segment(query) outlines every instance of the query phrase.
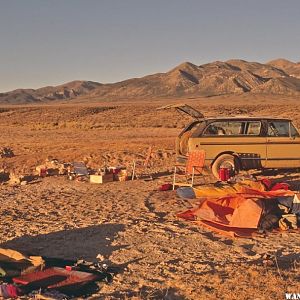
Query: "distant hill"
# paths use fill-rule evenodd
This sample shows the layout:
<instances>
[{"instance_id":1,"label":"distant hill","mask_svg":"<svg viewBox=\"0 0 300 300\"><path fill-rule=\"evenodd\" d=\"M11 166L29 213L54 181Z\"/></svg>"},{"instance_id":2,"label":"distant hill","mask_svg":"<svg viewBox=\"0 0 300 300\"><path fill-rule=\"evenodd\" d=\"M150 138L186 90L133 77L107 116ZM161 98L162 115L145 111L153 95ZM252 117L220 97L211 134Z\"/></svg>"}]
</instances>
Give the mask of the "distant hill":
<instances>
[{"instance_id":1,"label":"distant hill","mask_svg":"<svg viewBox=\"0 0 300 300\"><path fill-rule=\"evenodd\" d=\"M19 89L5 93L0 93L0 103L20 104L38 102L48 102L56 100L71 100L77 98L83 98L87 99L91 97L99 99L160 98L210 96L233 94L253 93L260 94L300 95L300 63L296 63L283 59L274 60L264 64L255 62L251 62L235 59L224 62L218 61L198 66L188 62L183 63L171 70L165 73L159 73L139 78L135 78L111 84L102 84L90 81L75 81L61 85L52 87L45 87L37 89Z\"/></svg>"},{"instance_id":2,"label":"distant hill","mask_svg":"<svg viewBox=\"0 0 300 300\"><path fill-rule=\"evenodd\" d=\"M43 87L38 89L19 89L4 93L0 93L0 103L20 104L40 102L49 102L55 100L73 99L88 94L93 90L101 86L101 84L96 82L88 81L74 81L61 85L52 87L52 86Z\"/></svg>"},{"instance_id":3,"label":"distant hill","mask_svg":"<svg viewBox=\"0 0 300 300\"><path fill-rule=\"evenodd\" d=\"M300 79L300 62L296 63L294 63L285 59L278 59L268 62L267 64L283 70L286 74L290 74L289 75Z\"/></svg>"}]
</instances>

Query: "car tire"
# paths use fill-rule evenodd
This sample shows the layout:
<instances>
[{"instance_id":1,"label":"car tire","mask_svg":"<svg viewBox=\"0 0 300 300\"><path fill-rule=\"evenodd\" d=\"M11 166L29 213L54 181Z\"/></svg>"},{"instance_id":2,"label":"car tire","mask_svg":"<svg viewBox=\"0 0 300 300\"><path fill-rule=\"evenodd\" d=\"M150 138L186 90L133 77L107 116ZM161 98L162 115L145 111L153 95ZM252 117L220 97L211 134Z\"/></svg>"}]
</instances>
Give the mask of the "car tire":
<instances>
[{"instance_id":1,"label":"car tire","mask_svg":"<svg viewBox=\"0 0 300 300\"><path fill-rule=\"evenodd\" d=\"M231 170L230 175L233 176L239 173L239 165L236 157L232 155L228 154L222 154L224 155L220 155L214 162L211 168L213 176L219 179L219 172L220 168L225 167L223 168L228 168Z\"/></svg>"}]
</instances>

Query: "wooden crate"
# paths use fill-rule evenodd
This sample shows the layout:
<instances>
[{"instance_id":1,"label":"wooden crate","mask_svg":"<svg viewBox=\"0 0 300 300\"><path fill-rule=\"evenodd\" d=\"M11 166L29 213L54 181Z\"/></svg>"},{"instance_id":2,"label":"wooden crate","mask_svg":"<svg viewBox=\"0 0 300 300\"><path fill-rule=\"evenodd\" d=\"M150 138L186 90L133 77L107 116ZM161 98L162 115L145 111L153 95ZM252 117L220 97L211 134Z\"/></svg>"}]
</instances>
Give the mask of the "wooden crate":
<instances>
[{"instance_id":1,"label":"wooden crate","mask_svg":"<svg viewBox=\"0 0 300 300\"><path fill-rule=\"evenodd\" d=\"M114 180L113 175L114 174L107 174L103 175L90 175L90 182L93 183L101 184L103 183L112 182Z\"/></svg>"}]
</instances>

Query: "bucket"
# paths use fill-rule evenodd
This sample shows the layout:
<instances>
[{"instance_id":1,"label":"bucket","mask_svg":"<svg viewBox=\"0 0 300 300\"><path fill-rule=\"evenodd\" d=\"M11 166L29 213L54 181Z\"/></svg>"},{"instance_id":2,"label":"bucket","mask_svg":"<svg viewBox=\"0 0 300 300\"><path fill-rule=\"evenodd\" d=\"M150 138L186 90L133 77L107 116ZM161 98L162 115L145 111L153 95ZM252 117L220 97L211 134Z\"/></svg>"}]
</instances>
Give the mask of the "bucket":
<instances>
[{"instance_id":1,"label":"bucket","mask_svg":"<svg viewBox=\"0 0 300 300\"><path fill-rule=\"evenodd\" d=\"M229 180L230 176L230 170L227 168L220 168L219 171L219 178L221 181L225 181Z\"/></svg>"}]
</instances>

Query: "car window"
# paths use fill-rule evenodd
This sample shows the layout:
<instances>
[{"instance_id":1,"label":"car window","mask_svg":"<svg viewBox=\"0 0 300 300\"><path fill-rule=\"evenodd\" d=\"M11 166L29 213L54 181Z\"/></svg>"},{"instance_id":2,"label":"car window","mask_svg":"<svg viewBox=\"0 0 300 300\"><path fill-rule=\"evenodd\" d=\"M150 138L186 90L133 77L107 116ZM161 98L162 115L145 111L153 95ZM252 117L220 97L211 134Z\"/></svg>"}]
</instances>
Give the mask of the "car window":
<instances>
[{"instance_id":1,"label":"car window","mask_svg":"<svg viewBox=\"0 0 300 300\"><path fill-rule=\"evenodd\" d=\"M218 135L220 136L224 135L228 136L229 135L243 135L244 133L246 122L238 121L227 121L223 122L214 122L209 125L204 132L203 135Z\"/></svg>"},{"instance_id":2,"label":"car window","mask_svg":"<svg viewBox=\"0 0 300 300\"><path fill-rule=\"evenodd\" d=\"M289 128L290 126L288 121L269 121L268 124L268 136L287 137L289 137Z\"/></svg>"},{"instance_id":3,"label":"car window","mask_svg":"<svg viewBox=\"0 0 300 300\"><path fill-rule=\"evenodd\" d=\"M259 121L249 121L251 122L247 122L247 125L245 129L245 134L248 135L253 135L258 136L260 134L261 126L261 122Z\"/></svg>"},{"instance_id":4,"label":"car window","mask_svg":"<svg viewBox=\"0 0 300 300\"><path fill-rule=\"evenodd\" d=\"M293 137L299 137L299 134L297 130L292 123L290 123L291 135Z\"/></svg>"}]
</instances>

